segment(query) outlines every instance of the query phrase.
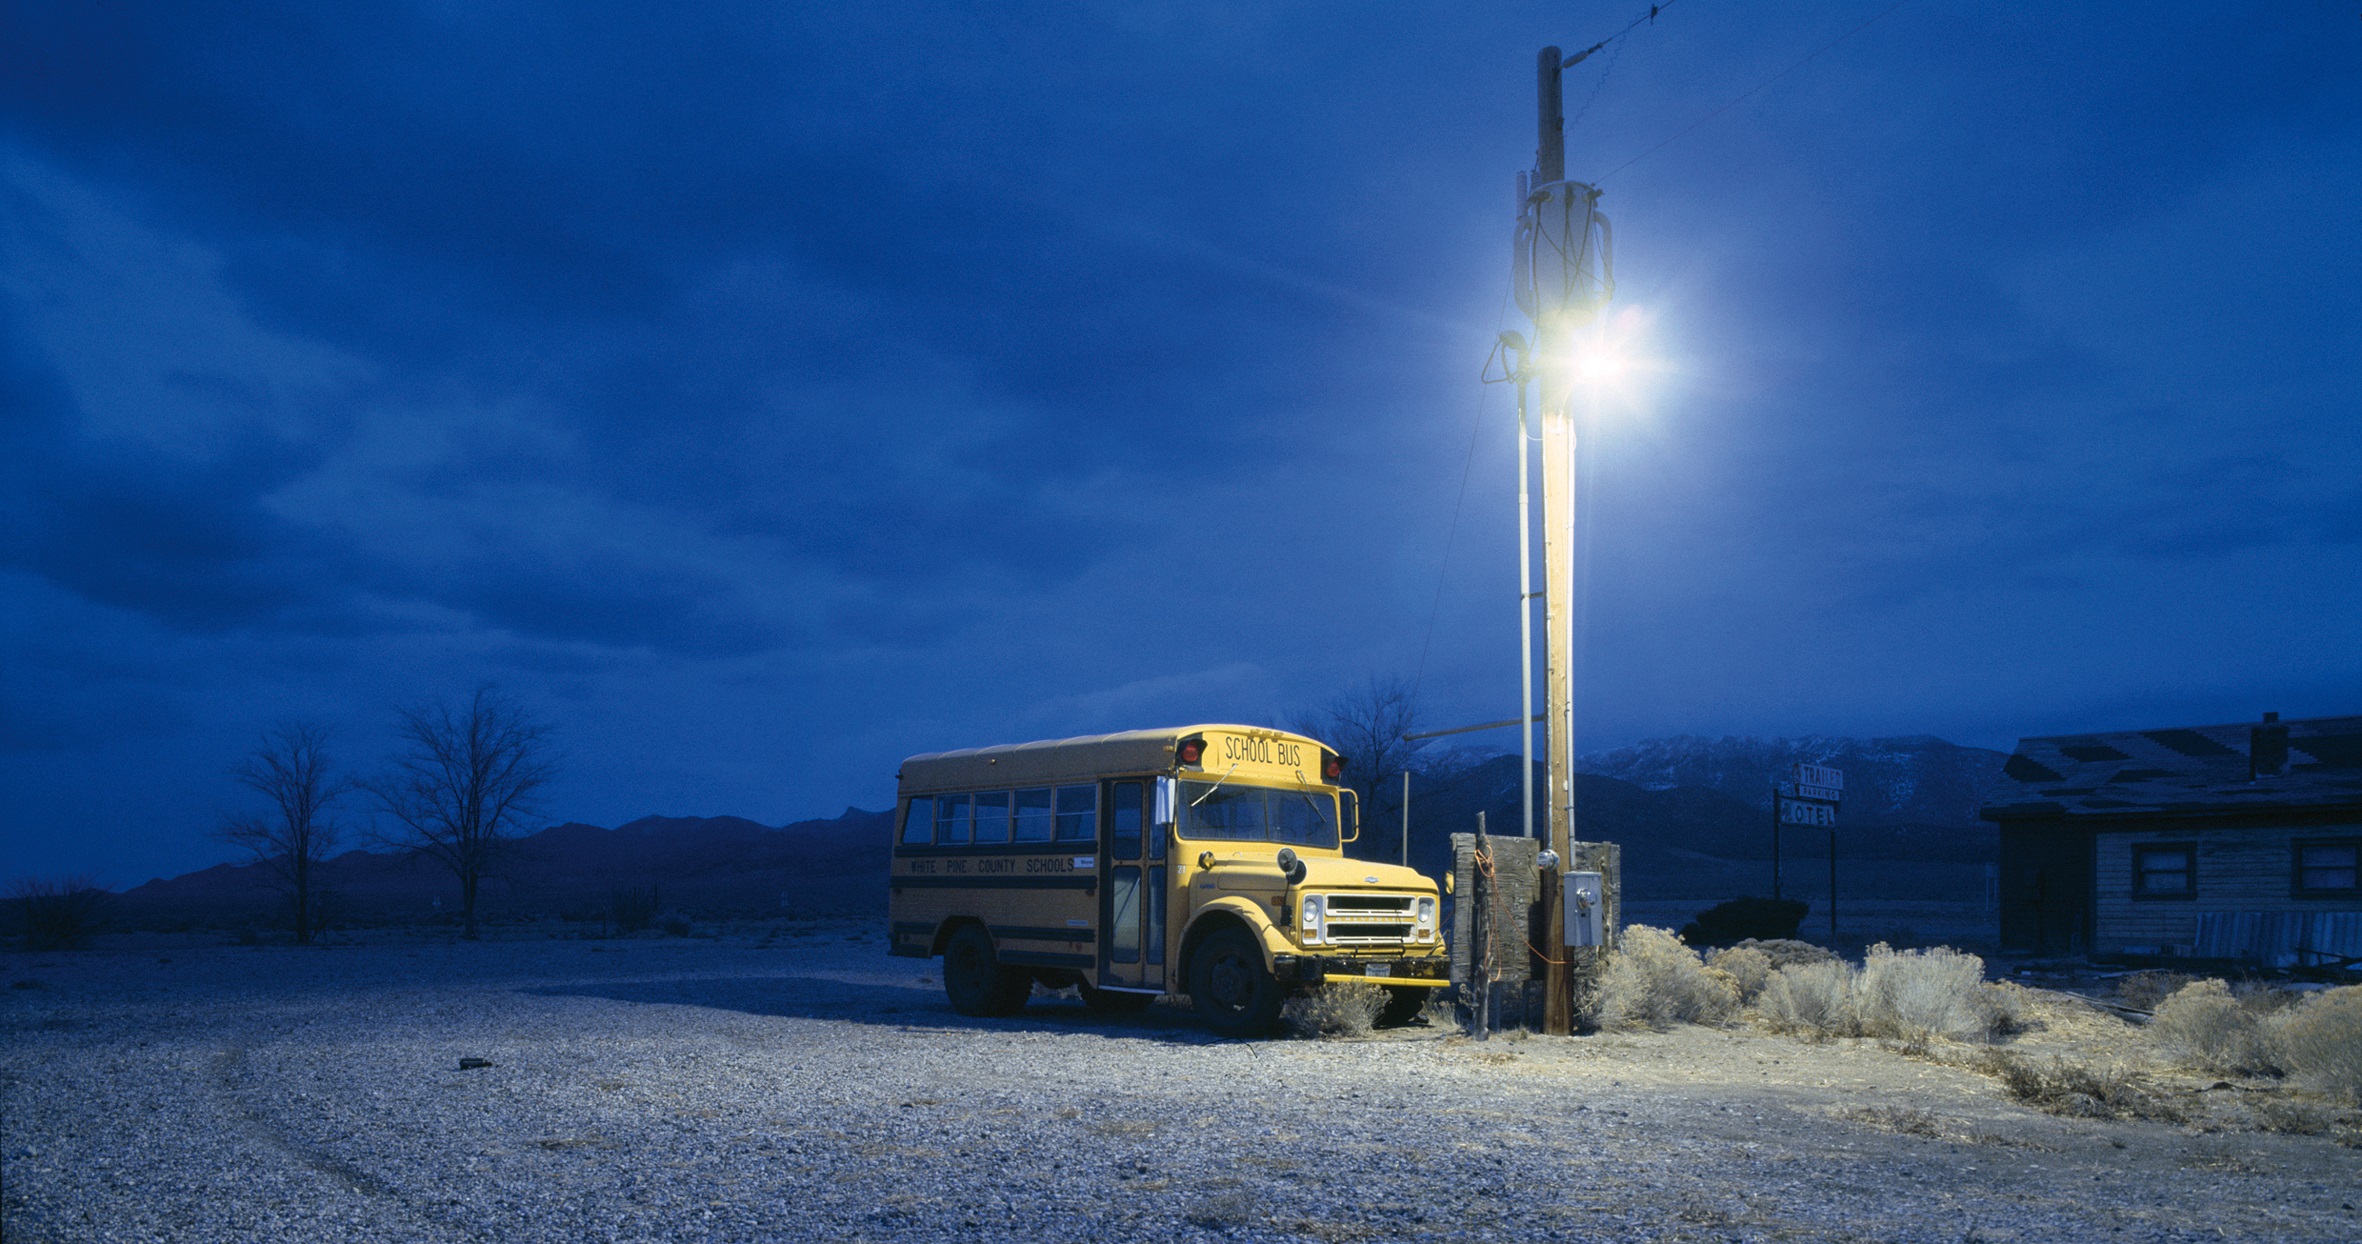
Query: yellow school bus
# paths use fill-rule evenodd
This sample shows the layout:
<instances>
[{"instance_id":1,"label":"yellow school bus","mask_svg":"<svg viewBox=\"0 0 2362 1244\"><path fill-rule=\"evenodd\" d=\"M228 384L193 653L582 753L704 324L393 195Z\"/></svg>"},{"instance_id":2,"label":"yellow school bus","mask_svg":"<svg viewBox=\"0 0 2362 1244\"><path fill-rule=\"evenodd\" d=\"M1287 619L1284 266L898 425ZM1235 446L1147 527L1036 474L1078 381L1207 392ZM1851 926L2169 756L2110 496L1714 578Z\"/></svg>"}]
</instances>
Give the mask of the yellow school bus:
<instances>
[{"instance_id":1,"label":"yellow school bus","mask_svg":"<svg viewBox=\"0 0 2362 1244\"><path fill-rule=\"evenodd\" d=\"M1435 884L1409 868L1345 859L1342 846L1358 835L1358 809L1338 755L1313 739L1259 726L1201 725L911 756L901 765L890 883L891 954L944 958L943 983L953 1008L967 1015L1004 1015L1023 1007L1034 983L1078 987L1087 1006L1104 1011L1137 1010L1161 995L1188 996L1210 1027L1229 1036L1270 1030L1289 991L1337 978L1369 979L1390 991L1383 1023L1407 1020L1448 977Z\"/></svg>"}]
</instances>

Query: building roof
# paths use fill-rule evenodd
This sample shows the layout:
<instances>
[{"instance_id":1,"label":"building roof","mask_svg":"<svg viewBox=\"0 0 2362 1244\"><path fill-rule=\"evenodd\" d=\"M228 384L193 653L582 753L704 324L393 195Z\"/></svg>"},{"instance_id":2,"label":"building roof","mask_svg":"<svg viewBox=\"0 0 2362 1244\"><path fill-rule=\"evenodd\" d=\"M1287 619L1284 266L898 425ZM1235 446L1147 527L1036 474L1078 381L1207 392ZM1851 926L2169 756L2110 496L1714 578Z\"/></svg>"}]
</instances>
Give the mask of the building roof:
<instances>
[{"instance_id":1,"label":"building roof","mask_svg":"<svg viewBox=\"0 0 2362 1244\"><path fill-rule=\"evenodd\" d=\"M2022 739L1986 798L1980 816L1994 821L2030 818L2104 818L2158 815L2235 813L2247 809L2331 808L2347 804L2362 812L2362 716L2230 724Z\"/></svg>"}]
</instances>

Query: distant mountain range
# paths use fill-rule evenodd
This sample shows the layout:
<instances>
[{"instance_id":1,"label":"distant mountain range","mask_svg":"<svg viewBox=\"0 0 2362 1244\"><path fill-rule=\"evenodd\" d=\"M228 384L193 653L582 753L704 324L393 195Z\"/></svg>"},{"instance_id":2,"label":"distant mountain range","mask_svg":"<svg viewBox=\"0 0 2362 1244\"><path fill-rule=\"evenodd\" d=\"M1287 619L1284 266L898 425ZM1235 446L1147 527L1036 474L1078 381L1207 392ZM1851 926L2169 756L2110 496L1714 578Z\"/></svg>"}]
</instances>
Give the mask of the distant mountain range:
<instances>
[{"instance_id":1,"label":"distant mountain range","mask_svg":"<svg viewBox=\"0 0 2362 1244\"><path fill-rule=\"evenodd\" d=\"M645 817L613 829L577 823L558 825L511 842L479 895L482 911L492 917L560 915L598 920L618 889L656 887L660 906L704 917L867 914L882 907L891 815L849 808L839 817L770 827L738 817ZM429 920L456 913L457 885L448 871L432 861L405 854L356 850L327 860L321 872L332 920L355 923ZM265 871L254 864L227 864L131 888L117 898L126 919L144 926L270 920L280 901Z\"/></svg>"},{"instance_id":2,"label":"distant mountain range","mask_svg":"<svg viewBox=\"0 0 2362 1244\"><path fill-rule=\"evenodd\" d=\"M2006 753L1957 745L1928 736L1863 739L1823 736L1784 739L1678 736L1585 755L1577 760L1580 771L1617 779L1655 791L1687 787L1714 789L1769 813L1772 783L1789 777L1798 762L1838 768L1845 777L1844 813L1854 823L1972 826L1984 792L2006 761Z\"/></svg>"},{"instance_id":3,"label":"distant mountain range","mask_svg":"<svg viewBox=\"0 0 2362 1244\"><path fill-rule=\"evenodd\" d=\"M1770 783L1800 760L1843 769L1846 783L1838 830L1844 887L1887 897L1972 900L1984 890L1984 867L1998 852L1993 828L1975 819L1983 787L2001 768L2003 754L1926 737L1758 739L1683 736L1586 755L1577 784L1578 833L1585 839L1622 842L1629 899L1708 901L1769 890ZM514 841L480 899L491 918L560 915L596 921L619 889L656 887L662 906L698 917L875 914L883 909L892 814L849 808L838 817L771 827L738 817L645 817L612 829L577 823L560 824ZM1519 822L1518 757L1500 757L1413 776L1412 861L1431 875L1445 867L1449 834L1470 830L1480 809L1494 832L1515 833ZM322 873L334 920L351 923L430 920L454 914L458 894L451 876L432 861L395 853L352 851L328 861ZM147 926L270 921L279 900L258 865L227 864L131 888L118 897L126 920ZM1784 838L1791 892L1809 896L1825 891L1826 833L1795 830ZM1400 858L1399 804L1369 812L1367 831L1351 853L1366 858Z\"/></svg>"},{"instance_id":4,"label":"distant mountain range","mask_svg":"<svg viewBox=\"0 0 2362 1244\"><path fill-rule=\"evenodd\" d=\"M1838 836L1843 888L1895 898L1975 901L1984 891L1984 865L1997 859L1997 835L1976 816L1985 786L2000 770L2005 754L1922 736L1865 740L1834 737L1775 739L1681 736L1582 756L1575 788L1579 838L1622 843L1627 897L1634 901L1725 898L1770 891L1771 787L1800 761L1840 768L1846 783ZM1518 833L1521 817L1517 756L1498 756L1470 767L1412 779L1413 862L1428 871L1444 866L1449 833L1470 831L1481 809L1492 832ZM1828 832L1791 830L1782 833L1787 892L1808 897L1826 893ZM1371 858L1399 859L1399 825L1374 818L1357 851ZM1537 764L1536 799L1546 799Z\"/></svg>"}]
</instances>

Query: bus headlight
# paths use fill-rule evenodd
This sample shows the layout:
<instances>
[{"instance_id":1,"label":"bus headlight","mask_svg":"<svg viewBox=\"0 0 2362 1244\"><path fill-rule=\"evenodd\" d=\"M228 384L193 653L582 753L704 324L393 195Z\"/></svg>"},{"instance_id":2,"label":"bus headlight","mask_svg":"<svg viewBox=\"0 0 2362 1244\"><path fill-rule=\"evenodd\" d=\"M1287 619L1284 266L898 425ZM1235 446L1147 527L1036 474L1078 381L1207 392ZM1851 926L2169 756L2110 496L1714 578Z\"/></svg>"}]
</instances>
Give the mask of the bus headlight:
<instances>
[{"instance_id":1,"label":"bus headlight","mask_svg":"<svg viewBox=\"0 0 2362 1244\"><path fill-rule=\"evenodd\" d=\"M1324 898L1319 895L1306 895L1301 899L1299 921L1302 939L1306 943L1319 942L1322 938L1324 919Z\"/></svg>"},{"instance_id":2,"label":"bus headlight","mask_svg":"<svg viewBox=\"0 0 2362 1244\"><path fill-rule=\"evenodd\" d=\"M1416 924L1423 929L1428 929L1434 926L1436 915L1436 900L1431 897L1423 897L1416 900L1415 911Z\"/></svg>"}]
</instances>

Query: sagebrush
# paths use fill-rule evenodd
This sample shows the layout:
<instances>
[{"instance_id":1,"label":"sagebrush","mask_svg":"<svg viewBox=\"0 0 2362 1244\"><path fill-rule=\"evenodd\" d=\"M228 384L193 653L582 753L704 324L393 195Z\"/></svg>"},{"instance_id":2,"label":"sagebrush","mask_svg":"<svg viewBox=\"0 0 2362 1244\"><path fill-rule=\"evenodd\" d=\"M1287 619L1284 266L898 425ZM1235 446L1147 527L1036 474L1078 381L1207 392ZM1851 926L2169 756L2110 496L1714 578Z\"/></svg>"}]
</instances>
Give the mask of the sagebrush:
<instances>
[{"instance_id":1,"label":"sagebrush","mask_svg":"<svg viewBox=\"0 0 2362 1244\"><path fill-rule=\"evenodd\" d=\"M1708 967L1693 950L1665 929L1634 925L1626 928L1601 982L1599 1023L1604 1027L1666 1029L1677 1023L1717 1024L1729 1020L1738 1010L1741 991L1731 975Z\"/></svg>"},{"instance_id":2,"label":"sagebrush","mask_svg":"<svg viewBox=\"0 0 2362 1244\"><path fill-rule=\"evenodd\" d=\"M1773 971L1756 1002L1759 1015L1776 1029L1814 1036L1863 1036L1921 1044L1931 1040L1980 1041L2017 1029L2022 1021L2022 996L2012 987L1986 984L1982 958L1947 948L1898 951L1882 943L1872 946L1859 969L1841 960L1801 963Z\"/></svg>"},{"instance_id":3,"label":"sagebrush","mask_svg":"<svg viewBox=\"0 0 2362 1244\"><path fill-rule=\"evenodd\" d=\"M1346 980L1329 982L1294 994L1282 1005L1282 1021L1292 1031L1303 1038L1368 1036L1389 997L1382 987L1359 981Z\"/></svg>"},{"instance_id":4,"label":"sagebrush","mask_svg":"<svg viewBox=\"0 0 2362 1244\"><path fill-rule=\"evenodd\" d=\"M1939 1038L1963 1041L1986 1039L1993 1029L1992 1016L1983 997L1984 962L1980 957L1943 947L1898 952L1881 942L1868 950L1856 989L1857 1013L1861 1035L1916 1042Z\"/></svg>"},{"instance_id":5,"label":"sagebrush","mask_svg":"<svg viewBox=\"0 0 2362 1244\"><path fill-rule=\"evenodd\" d=\"M2225 981L2207 978L2183 986L2157 1005L2149 1033L2161 1055L2183 1066L2220 1074L2265 1075L2279 1071L2260 1009L2233 997Z\"/></svg>"},{"instance_id":6,"label":"sagebrush","mask_svg":"<svg viewBox=\"0 0 2362 1244\"><path fill-rule=\"evenodd\" d=\"M1728 974L1738 989L1742 1004L1753 1004L1767 985L1775 966L1769 955L1753 946L1736 946L1715 950L1706 960L1708 966Z\"/></svg>"},{"instance_id":7,"label":"sagebrush","mask_svg":"<svg viewBox=\"0 0 2362 1244\"><path fill-rule=\"evenodd\" d=\"M2276 1017L2275 1041L2279 1058L2290 1078L2303 1086L2362 1104L2362 986L2346 986L2316 994Z\"/></svg>"},{"instance_id":8,"label":"sagebrush","mask_svg":"<svg viewBox=\"0 0 2362 1244\"><path fill-rule=\"evenodd\" d=\"M2197 979L2189 974L2152 969L2132 973L2118 980L2113 991L2117 1003L2137 1010L2153 1012L2164 1000Z\"/></svg>"},{"instance_id":9,"label":"sagebrush","mask_svg":"<svg viewBox=\"0 0 2362 1244\"><path fill-rule=\"evenodd\" d=\"M1814 1036L1854 1035L1857 1025L1854 969L1840 960L1783 967L1772 974L1757 1002L1760 1015L1776 1029Z\"/></svg>"},{"instance_id":10,"label":"sagebrush","mask_svg":"<svg viewBox=\"0 0 2362 1244\"><path fill-rule=\"evenodd\" d=\"M1975 1068L1998 1079L2014 1099L2050 1113L2076 1117L2111 1119L2149 1119L2179 1123L2187 1114L2172 1101L2148 1090L2133 1073L2118 1065L2099 1066L2057 1057L2039 1061L2007 1050L1994 1049L1981 1052Z\"/></svg>"}]
</instances>

